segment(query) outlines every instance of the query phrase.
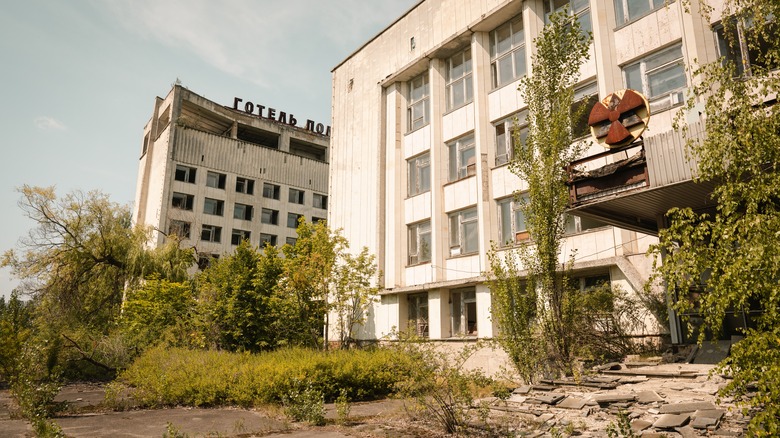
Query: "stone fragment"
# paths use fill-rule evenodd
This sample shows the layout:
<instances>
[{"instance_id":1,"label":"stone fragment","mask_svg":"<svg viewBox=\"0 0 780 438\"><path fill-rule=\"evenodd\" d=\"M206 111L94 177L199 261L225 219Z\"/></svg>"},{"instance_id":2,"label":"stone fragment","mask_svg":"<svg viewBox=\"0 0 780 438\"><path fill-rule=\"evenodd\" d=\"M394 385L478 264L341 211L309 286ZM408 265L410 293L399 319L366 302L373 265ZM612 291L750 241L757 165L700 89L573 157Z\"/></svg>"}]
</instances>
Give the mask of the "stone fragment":
<instances>
[{"instance_id":1,"label":"stone fragment","mask_svg":"<svg viewBox=\"0 0 780 438\"><path fill-rule=\"evenodd\" d=\"M527 394L530 392L531 388L531 386L527 385L523 385L519 387L515 389L514 389L513 393L516 394L520 394L522 395Z\"/></svg>"},{"instance_id":2,"label":"stone fragment","mask_svg":"<svg viewBox=\"0 0 780 438\"><path fill-rule=\"evenodd\" d=\"M712 410L716 409L715 405L710 402L690 402L684 403L668 404L661 406L660 413L663 414L678 414L685 413L694 412L698 410Z\"/></svg>"},{"instance_id":3,"label":"stone fragment","mask_svg":"<svg viewBox=\"0 0 780 438\"><path fill-rule=\"evenodd\" d=\"M586 402L584 399L568 396L558 404L557 407L567 409L581 409L585 406Z\"/></svg>"},{"instance_id":4,"label":"stone fragment","mask_svg":"<svg viewBox=\"0 0 780 438\"><path fill-rule=\"evenodd\" d=\"M692 428L699 429L706 429L710 426L714 426L717 422L717 420L713 418L705 417L697 417L692 420L690 424Z\"/></svg>"},{"instance_id":5,"label":"stone fragment","mask_svg":"<svg viewBox=\"0 0 780 438\"><path fill-rule=\"evenodd\" d=\"M632 394L609 393L596 395L593 398L597 403L602 404L619 403L626 402L630 402L634 401L636 397Z\"/></svg>"},{"instance_id":6,"label":"stone fragment","mask_svg":"<svg viewBox=\"0 0 780 438\"><path fill-rule=\"evenodd\" d=\"M556 417L555 416L555 415L551 413L547 413L538 417L538 420L541 422L548 422Z\"/></svg>"},{"instance_id":7,"label":"stone fragment","mask_svg":"<svg viewBox=\"0 0 780 438\"><path fill-rule=\"evenodd\" d=\"M637 419L638 420L633 420L630 425L631 425L631 428L634 433L638 433L650 427L653 423L645 420Z\"/></svg>"},{"instance_id":8,"label":"stone fragment","mask_svg":"<svg viewBox=\"0 0 780 438\"><path fill-rule=\"evenodd\" d=\"M666 434L655 432L645 431L639 436L642 438L666 438Z\"/></svg>"},{"instance_id":9,"label":"stone fragment","mask_svg":"<svg viewBox=\"0 0 780 438\"><path fill-rule=\"evenodd\" d=\"M663 398L659 396L656 392L651 390L646 390L648 391L644 391L637 393L636 398L637 402L643 404L647 404L655 402L659 402L663 401Z\"/></svg>"},{"instance_id":10,"label":"stone fragment","mask_svg":"<svg viewBox=\"0 0 780 438\"><path fill-rule=\"evenodd\" d=\"M659 429L668 429L673 428L680 427L686 424L689 420L689 416L685 414L663 414L653 423L653 427Z\"/></svg>"},{"instance_id":11,"label":"stone fragment","mask_svg":"<svg viewBox=\"0 0 780 438\"><path fill-rule=\"evenodd\" d=\"M551 405L555 405L566 396L562 394L553 393L549 393L551 394L546 394L534 395L532 398L538 401L543 404ZM530 398L529 401L530 403Z\"/></svg>"},{"instance_id":12,"label":"stone fragment","mask_svg":"<svg viewBox=\"0 0 780 438\"><path fill-rule=\"evenodd\" d=\"M715 409L711 410L698 410L693 413L691 418L697 418L702 417L711 418L717 421L721 420L725 413L725 410L719 409Z\"/></svg>"},{"instance_id":13,"label":"stone fragment","mask_svg":"<svg viewBox=\"0 0 780 438\"><path fill-rule=\"evenodd\" d=\"M661 412L657 409L655 408L651 408L647 410L647 412L653 415L657 415Z\"/></svg>"},{"instance_id":14,"label":"stone fragment","mask_svg":"<svg viewBox=\"0 0 780 438\"><path fill-rule=\"evenodd\" d=\"M675 429L681 436L683 438L698 438L698 434L692 427L688 426L683 426L685 427L680 427Z\"/></svg>"}]
</instances>

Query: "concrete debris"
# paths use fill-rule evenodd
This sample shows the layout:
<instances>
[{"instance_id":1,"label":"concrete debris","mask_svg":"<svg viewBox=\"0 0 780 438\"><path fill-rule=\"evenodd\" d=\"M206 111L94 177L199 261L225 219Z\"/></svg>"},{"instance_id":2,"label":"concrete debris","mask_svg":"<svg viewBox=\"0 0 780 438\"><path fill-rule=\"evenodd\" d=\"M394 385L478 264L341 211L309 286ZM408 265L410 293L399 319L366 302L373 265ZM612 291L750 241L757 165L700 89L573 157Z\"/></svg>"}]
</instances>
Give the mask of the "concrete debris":
<instances>
[{"instance_id":1,"label":"concrete debris","mask_svg":"<svg viewBox=\"0 0 780 438\"><path fill-rule=\"evenodd\" d=\"M649 390L651 391L644 391L637 393L636 398L637 402L643 404L647 404L655 402L662 402L664 399L658 395L655 391Z\"/></svg>"},{"instance_id":2,"label":"concrete debris","mask_svg":"<svg viewBox=\"0 0 780 438\"><path fill-rule=\"evenodd\" d=\"M693 402L689 403L685 403L667 404L662 406L660 410L660 414L673 414L690 413L694 412L698 410L712 410L716 409L715 405L711 402Z\"/></svg>"},{"instance_id":3,"label":"concrete debris","mask_svg":"<svg viewBox=\"0 0 780 438\"><path fill-rule=\"evenodd\" d=\"M670 429L680 427L686 424L689 420L689 415L683 414L663 414L653 423L653 427L659 429Z\"/></svg>"}]
</instances>

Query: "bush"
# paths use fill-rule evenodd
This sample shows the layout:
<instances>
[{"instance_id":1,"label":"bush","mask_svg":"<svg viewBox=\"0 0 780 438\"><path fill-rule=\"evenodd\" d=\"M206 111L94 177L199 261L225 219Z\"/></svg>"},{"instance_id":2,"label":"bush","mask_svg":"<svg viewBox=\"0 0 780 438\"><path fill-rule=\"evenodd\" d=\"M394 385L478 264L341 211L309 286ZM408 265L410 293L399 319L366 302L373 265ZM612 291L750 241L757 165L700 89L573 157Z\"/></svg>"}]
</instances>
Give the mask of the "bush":
<instances>
[{"instance_id":1,"label":"bush","mask_svg":"<svg viewBox=\"0 0 780 438\"><path fill-rule=\"evenodd\" d=\"M376 399L388 396L399 380L410 374L412 363L410 357L401 352L384 349L368 350L344 350L325 352L296 348L260 354L235 353L155 347L146 351L125 371L119 375L119 380L135 388L133 397L143 406L154 407L181 405L194 406L238 405L248 407L266 403L280 403L293 392L300 391L300 382L308 382L312 388L320 393L325 401L332 402L343 393L349 400L356 401Z\"/></svg>"},{"instance_id":2,"label":"bush","mask_svg":"<svg viewBox=\"0 0 780 438\"><path fill-rule=\"evenodd\" d=\"M325 415L323 394L315 388L312 382L294 381L293 387L288 394L284 395L282 401L286 409L286 413L295 421L305 421L316 426L320 426L325 424Z\"/></svg>"}]
</instances>

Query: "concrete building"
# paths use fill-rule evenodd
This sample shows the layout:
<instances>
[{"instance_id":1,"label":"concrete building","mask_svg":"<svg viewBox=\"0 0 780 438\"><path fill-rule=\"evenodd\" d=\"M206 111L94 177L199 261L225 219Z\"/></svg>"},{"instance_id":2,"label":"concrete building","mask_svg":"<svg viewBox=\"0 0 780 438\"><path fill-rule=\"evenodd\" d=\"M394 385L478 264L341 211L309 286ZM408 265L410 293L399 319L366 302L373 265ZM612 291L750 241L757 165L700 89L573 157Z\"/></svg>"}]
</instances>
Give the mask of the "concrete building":
<instances>
[{"instance_id":1,"label":"concrete building","mask_svg":"<svg viewBox=\"0 0 780 438\"><path fill-rule=\"evenodd\" d=\"M411 329L432 339L491 338L497 331L490 318L491 292L483 280L491 241L508 248L526 242L524 220L511 195L525 186L506 166L512 152L512 129L523 131L526 106L517 90L520 79L530 71L533 43L551 12L565 9L594 34L589 59L582 67L574 98L590 107L614 91L631 88L646 95L652 114L643 144L655 144L667 167L655 167L657 172L667 172L670 188L691 175L691 170L671 132L674 116L682 107L692 80L687 66L716 60L720 54L718 22L703 18L693 1L687 14L682 3L653 0L423 0L333 69L333 122L330 187L333 200L328 218L331 226L342 228L353 247L369 246L384 273L381 297L362 336L379 339L397 329ZM652 207L639 201L631 210L602 212L597 208L572 210L562 261L576 249L574 271L583 289L607 281L632 293L640 290L652 270L645 252L656 240L662 208L676 197L701 195L683 192L660 193ZM642 146L602 157L603 147L594 143L586 151L591 169L626 158ZM602 201L617 193L652 188L647 179L598 194ZM582 140L589 140L588 130L576 128ZM656 335L661 328L648 326L648 335ZM664 157L663 148L672 149L677 155ZM648 213L637 217L636 210Z\"/></svg>"},{"instance_id":2,"label":"concrete building","mask_svg":"<svg viewBox=\"0 0 780 438\"><path fill-rule=\"evenodd\" d=\"M168 235L176 234L198 251L200 266L212 258L229 252L245 238L254 245L294 243L298 218L304 216L309 221L326 219L328 204L329 127L307 120L304 128L297 127L298 121L294 115L237 98L227 107L204 98L176 84L165 98L156 98L152 116L144 128L144 137L140 160L133 220L137 223L151 226L160 231L152 236L152 245L162 244Z\"/></svg>"}]
</instances>

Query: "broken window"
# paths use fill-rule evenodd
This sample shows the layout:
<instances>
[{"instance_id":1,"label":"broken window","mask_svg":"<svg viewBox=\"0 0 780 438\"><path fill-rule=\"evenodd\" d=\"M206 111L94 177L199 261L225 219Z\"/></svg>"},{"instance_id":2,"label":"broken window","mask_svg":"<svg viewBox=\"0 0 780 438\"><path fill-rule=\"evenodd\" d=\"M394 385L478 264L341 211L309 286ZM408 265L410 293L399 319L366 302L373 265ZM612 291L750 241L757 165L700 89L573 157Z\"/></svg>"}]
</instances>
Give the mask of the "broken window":
<instances>
[{"instance_id":1,"label":"broken window","mask_svg":"<svg viewBox=\"0 0 780 438\"><path fill-rule=\"evenodd\" d=\"M462 138L448 144L449 152L449 181L456 181L476 174L476 159L474 137L472 134Z\"/></svg>"},{"instance_id":2,"label":"broken window","mask_svg":"<svg viewBox=\"0 0 780 438\"><path fill-rule=\"evenodd\" d=\"M304 191L292 188L290 188L289 191L288 198L288 202L303 205L304 203Z\"/></svg>"},{"instance_id":3,"label":"broken window","mask_svg":"<svg viewBox=\"0 0 780 438\"><path fill-rule=\"evenodd\" d=\"M526 51L522 15L518 15L510 21L503 24L490 33L490 46L492 79L494 88L501 87L526 74Z\"/></svg>"},{"instance_id":4,"label":"broken window","mask_svg":"<svg viewBox=\"0 0 780 438\"><path fill-rule=\"evenodd\" d=\"M219 243L221 240L221 227L216 226L212 225L208 225L204 224L203 226L202 224L201 239L203 241Z\"/></svg>"},{"instance_id":5,"label":"broken window","mask_svg":"<svg viewBox=\"0 0 780 438\"><path fill-rule=\"evenodd\" d=\"M414 224L408 226L409 249L408 262L409 266L431 261L432 238L430 221L427 221Z\"/></svg>"},{"instance_id":6,"label":"broken window","mask_svg":"<svg viewBox=\"0 0 780 438\"><path fill-rule=\"evenodd\" d=\"M408 295L408 327L411 332L417 336L427 338L429 335L429 322L428 307L428 294L426 293Z\"/></svg>"},{"instance_id":7,"label":"broken window","mask_svg":"<svg viewBox=\"0 0 780 438\"><path fill-rule=\"evenodd\" d=\"M408 121L408 130L413 131L422 127L429 123L429 95L430 93L428 79L428 71L412 79L408 84L409 90L407 115Z\"/></svg>"},{"instance_id":8,"label":"broken window","mask_svg":"<svg viewBox=\"0 0 780 438\"><path fill-rule=\"evenodd\" d=\"M176 236L180 238L190 238L190 229L192 223L178 220L171 220L169 225L168 234L170 236Z\"/></svg>"},{"instance_id":9,"label":"broken window","mask_svg":"<svg viewBox=\"0 0 780 438\"><path fill-rule=\"evenodd\" d=\"M767 58L771 45L763 38L757 38L752 30L749 21L740 22L733 16L727 26L722 23L717 24L713 29L716 35L719 54L724 65L730 64L734 70L734 76L752 76L752 68L759 67L773 69L780 67L777 62ZM777 31L776 25L773 21L770 25Z\"/></svg>"},{"instance_id":10,"label":"broken window","mask_svg":"<svg viewBox=\"0 0 780 438\"><path fill-rule=\"evenodd\" d=\"M517 200L513 197L506 198L498 201L499 211L499 246L508 246L528 240L531 237L527 231L525 216L521 208L524 202L528 202L528 195L522 195L521 200Z\"/></svg>"},{"instance_id":11,"label":"broken window","mask_svg":"<svg viewBox=\"0 0 780 438\"><path fill-rule=\"evenodd\" d=\"M247 220L247 221L252 220L253 212L253 206L244 204L236 203L234 206L234 219Z\"/></svg>"},{"instance_id":12,"label":"broken window","mask_svg":"<svg viewBox=\"0 0 780 438\"><path fill-rule=\"evenodd\" d=\"M279 211L271 209L263 208L261 214L261 223L274 225L278 225L278 217Z\"/></svg>"},{"instance_id":13,"label":"broken window","mask_svg":"<svg viewBox=\"0 0 780 438\"><path fill-rule=\"evenodd\" d=\"M215 254L199 254L197 265L198 265L198 269L203 270L207 268L219 258L219 255Z\"/></svg>"},{"instance_id":14,"label":"broken window","mask_svg":"<svg viewBox=\"0 0 780 438\"><path fill-rule=\"evenodd\" d=\"M478 238L479 234L478 229L478 216L476 207L460 211L449 215L450 233L450 256L470 254L478 252Z\"/></svg>"},{"instance_id":15,"label":"broken window","mask_svg":"<svg viewBox=\"0 0 780 438\"><path fill-rule=\"evenodd\" d=\"M236 192L245 194L252 195L254 190L254 180L246 178L241 177L237 177L236 182Z\"/></svg>"},{"instance_id":16,"label":"broken window","mask_svg":"<svg viewBox=\"0 0 780 438\"><path fill-rule=\"evenodd\" d=\"M590 128L588 124L589 115L593 106L599 101L598 96L597 82L593 82L575 90L571 107L570 112L572 116L572 138L575 139L584 137L590 135Z\"/></svg>"},{"instance_id":17,"label":"broken window","mask_svg":"<svg viewBox=\"0 0 780 438\"><path fill-rule=\"evenodd\" d=\"M220 173L208 171L207 176L206 186L214 188L223 189L225 188L226 180L226 175Z\"/></svg>"},{"instance_id":18,"label":"broken window","mask_svg":"<svg viewBox=\"0 0 780 438\"><path fill-rule=\"evenodd\" d=\"M237 229L233 229L231 235L231 245L238 245L244 240L250 240L250 231L243 230Z\"/></svg>"},{"instance_id":19,"label":"broken window","mask_svg":"<svg viewBox=\"0 0 780 438\"><path fill-rule=\"evenodd\" d=\"M523 148L528 135L527 110L514 116L512 116L495 125L496 141L496 152L495 165L501 165L507 163L515 157L515 149L519 146Z\"/></svg>"},{"instance_id":20,"label":"broken window","mask_svg":"<svg viewBox=\"0 0 780 438\"><path fill-rule=\"evenodd\" d=\"M445 91L447 102L447 110L451 110L459 107L473 100L472 63L470 47L458 53L447 59L447 66Z\"/></svg>"},{"instance_id":21,"label":"broken window","mask_svg":"<svg viewBox=\"0 0 780 438\"><path fill-rule=\"evenodd\" d=\"M260 244L261 248L267 246L265 245L276 246L277 242L277 236L271 234L261 233L260 238Z\"/></svg>"},{"instance_id":22,"label":"broken window","mask_svg":"<svg viewBox=\"0 0 780 438\"><path fill-rule=\"evenodd\" d=\"M194 196L192 195L174 192L172 198L172 207L175 208L189 211L193 210Z\"/></svg>"},{"instance_id":23,"label":"broken window","mask_svg":"<svg viewBox=\"0 0 780 438\"><path fill-rule=\"evenodd\" d=\"M430 159L430 154L427 152L408 160L408 196L413 196L430 191L431 180Z\"/></svg>"},{"instance_id":24,"label":"broken window","mask_svg":"<svg viewBox=\"0 0 780 438\"><path fill-rule=\"evenodd\" d=\"M177 165L175 171L175 180L190 183L196 183L196 168L181 165Z\"/></svg>"},{"instance_id":25,"label":"broken window","mask_svg":"<svg viewBox=\"0 0 780 438\"><path fill-rule=\"evenodd\" d=\"M323 209L323 210L327 209L328 198L326 195L316 194L317 193L313 194L313 206L314 208Z\"/></svg>"},{"instance_id":26,"label":"broken window","mask_svg":"<svg viewBox=\"0 0 780 438\"><path fill-rule=\"evenodd\" d=\"M203 213L218 216L222 216L223 214L224 201L208 198L204 198L204 208Z\"/></svg>"},{"instance_id":27,"label":"broken window","mask_svg":"<svg viewBox=\"0 0 780 438\"><path fill-rule=\"evenodd\" d=\"M464 335L467 336L477 336L477 305L475 288L466 288L464 289L457 289L452 291L450 296L451 308L451 330L452 336Z\"/></svg>"},{"instance_id":28,"label":"broken window","mask_svg":"<svg viewBox=\"0 0 780 438\"><path fill-rule=\"evenodd\" d=\"M263 197L265 198L279 200L280 198L280 186L274 184L268 183L263 183Z\"/></svg>"},{"instance_id":29,"label":"broken window","mask_svg":"<svg viewBox=\"0 0 780 438\"><path fill-rule=\"evenodd\" d=\"M287 227L290 228L296 229L298 227L299 221L303 216L298 214L292 213L288 213L287 220Z\"/></svg>"}]
</instances>

